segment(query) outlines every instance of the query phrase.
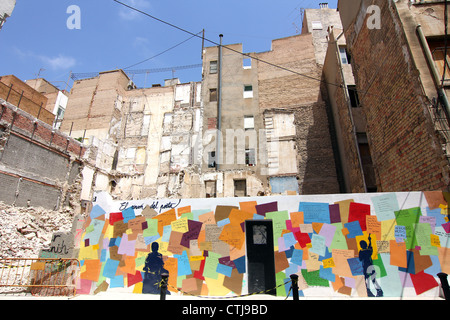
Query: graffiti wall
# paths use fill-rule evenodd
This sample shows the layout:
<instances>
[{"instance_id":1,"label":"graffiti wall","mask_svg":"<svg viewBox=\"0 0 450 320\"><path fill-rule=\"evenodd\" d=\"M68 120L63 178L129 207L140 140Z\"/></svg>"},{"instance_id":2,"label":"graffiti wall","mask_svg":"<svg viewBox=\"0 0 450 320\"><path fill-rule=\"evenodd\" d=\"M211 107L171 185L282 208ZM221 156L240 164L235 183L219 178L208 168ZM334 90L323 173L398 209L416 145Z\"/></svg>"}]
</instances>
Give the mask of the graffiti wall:
<instances>
[{"instance_id":1,"label":"graffiti wall","mask_svg":"<svg viewBox=\"0 0 450 320\"><path fill-rule=\"evenodd\" d=\"M440 283L437 274L441 272L450 273L450 226L445 192L409 192L404 193L350 194L311 196L277 196L273 197L122 201L113 201L107 193L96 193L89 216L78 231L79 257L82 266L78 288L78 294L92 294L108 290L124 292L158 294L160 273L169 272L169 290L172 295L232 296L246 294L248 286L246 251L245 220L272 219L275 266L276 294L285 297L289 292L289 275L299 274L300 296L323 297L342 295L357 297L377 296L394 297L421 295L438 296Z\"/></svg>"}]
</instances>

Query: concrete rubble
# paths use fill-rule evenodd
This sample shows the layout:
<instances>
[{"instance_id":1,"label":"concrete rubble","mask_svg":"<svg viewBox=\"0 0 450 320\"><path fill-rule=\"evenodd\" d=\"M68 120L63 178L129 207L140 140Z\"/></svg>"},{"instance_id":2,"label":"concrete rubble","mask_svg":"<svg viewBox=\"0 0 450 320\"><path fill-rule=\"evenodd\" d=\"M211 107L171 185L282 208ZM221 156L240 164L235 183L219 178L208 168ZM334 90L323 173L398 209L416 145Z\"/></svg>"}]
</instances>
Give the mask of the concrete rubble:
<instances>
[{"instance_id":1,"label":"concrete rubble","mask_svg":"<svg viewBox=\"0 0 450 320\"><path fill-rule=\"evenodd\" d=\"M0 259L5 258L37 258L41 249L47 249L51 243L53 233L58 232L67 232L71 230L74 214L74 210L68 207L58 211L49 210L38 207L31 207L27 208L10 206L0 201Z\"/></svg>"}]
</instances>

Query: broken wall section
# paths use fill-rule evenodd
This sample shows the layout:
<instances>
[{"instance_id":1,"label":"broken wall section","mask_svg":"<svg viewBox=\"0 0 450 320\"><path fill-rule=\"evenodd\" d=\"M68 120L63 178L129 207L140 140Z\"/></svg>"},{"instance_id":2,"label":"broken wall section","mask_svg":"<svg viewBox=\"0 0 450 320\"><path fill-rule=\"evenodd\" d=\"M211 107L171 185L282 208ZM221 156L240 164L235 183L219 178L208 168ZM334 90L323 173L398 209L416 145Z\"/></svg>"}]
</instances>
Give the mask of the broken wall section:
<instances>
[{"instance_id":1,"label":"broken wall section","mask_svg":"<svg viewBox=\"0 0 450 320\"><path fill-rule=\"evenodd\" d=\"M193 83L180 84L177 78L166 81L166 86L141 89L130 87L120 95L115 98L115 107L106 138L99 139L94 137L90 137L90 146L84 158L86 165L83 171L83 187L81 199L85 201L91 201L94 191L108 191L115 197L129 200L150 197L157 198L178 197L191 192L189 187L185 187L184 181L185 171L196 172L193 166L194 162L195 144L201 131L201 119L202 115L200 97L201 83Z\"/></svg>"},{"instance_id":2,"label":"broken wall section","mask_svg":"<svg viewBox=\"0 0 450 320\"><path fill-rule=\"evenodd\" d=\"M179 84L175 86L173 111L164 114L163 129L161 141L160 158L160 172L158 178L158 190L157 195L159 198L168 197L194 197L200 194L198 190L199 177L199 168L195 161L196 153L196 144L201 137L202 123L201 92L201 83L195 83Z\"/></svg>"},{"instance_id":3,"label":"broken wall section","mask_svg":"<svg viewBox=\"0 0 450 320\"><path fill-rule=\"evenodd\" d=\"M8 204L19 206L40 206L47 209L60 210L64 205L68 205L72 194L77 192L77 178L82 164L80 159L84 156L85 149L81 143L52 128L51 126L37 119L20 109L0 99L1 104L0 117L0 200Z\"/></svg>"}]
</instances>

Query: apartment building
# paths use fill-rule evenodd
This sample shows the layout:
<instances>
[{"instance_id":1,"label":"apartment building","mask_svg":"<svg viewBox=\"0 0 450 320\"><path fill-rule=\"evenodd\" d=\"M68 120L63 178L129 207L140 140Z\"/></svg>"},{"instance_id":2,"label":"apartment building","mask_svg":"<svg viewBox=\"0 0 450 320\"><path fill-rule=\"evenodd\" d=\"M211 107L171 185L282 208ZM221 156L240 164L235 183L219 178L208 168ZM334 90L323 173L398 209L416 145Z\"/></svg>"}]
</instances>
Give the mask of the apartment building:
<instances>
[{"instance_id":1,"label":"apartment building","mask_svg":"<svg viewBox=\"0 0 450 320\"><path fill-rule=\"evenodd\" d=\"M68 101L68 94L66 90L62 90L43 78L38 78L25 81L25 83L37 91L42 94L47 98L47 102L44 108L55 115L53 126L55 129L59 129L61 125L67 105Z\"/></svg>"},{"instance_id":2,"label":"apartment building","mask_svg":"<svg viewBox=\"0 0 450 320\"><path fill-rule=\"evenodd\" d=\"M0 4L0 30L1 30L7 18L11 16L16 4L16 0L3 0Z\"/></svg>"},{"instance_id":3,"label":"apartment building","mask_svg":"<svg viewBox=\"0 0 450 320\"><path fill-rule=\"evenodd\" d=\"M316 53L312 33L305 32L304 34L273 40L271 50L257 53L242 53L242 44L223 45L221 57L219 53L219 46L205 48L203 58L203 78L202 99L204 103L203 128L207 131L204 155L206 162L202 166L205 183L212 192L206 196L255 196L265 194L305 194L338 193L339 188L330 136L329 125L325 102L322 98L321 66L317 63Z\"/></svg>"},{"instance_id":4,"label":"apartment building","mask_svg":"<svg viewBox=\"0 0 450 320\"><path fill-rule=\"evenodd\" d=\"M6 75L4 76L0 76L0 98L23 110L31 115L44 122L52 126L55 121L55 115L52 111L47 109L49 102L49 98L44 93L37 90L25 82L13 75Z\"/></svg>"}]
</instances>

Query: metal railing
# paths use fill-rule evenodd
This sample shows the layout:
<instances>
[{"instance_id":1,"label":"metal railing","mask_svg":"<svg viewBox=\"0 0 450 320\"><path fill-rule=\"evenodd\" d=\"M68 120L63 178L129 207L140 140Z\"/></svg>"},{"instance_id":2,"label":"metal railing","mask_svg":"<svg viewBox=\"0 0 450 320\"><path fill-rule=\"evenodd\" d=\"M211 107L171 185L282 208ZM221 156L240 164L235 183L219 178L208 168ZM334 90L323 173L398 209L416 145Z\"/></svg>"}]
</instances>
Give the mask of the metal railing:
<instances>
[{"instance_id":1,"label":"metal railing","mask_svg":"<svg viewBox=\"0 0 450 320\"><path fill-rule=\"evenodd\" d=\"M30 293L34 296L75 296L77 280L80 269L80 262L75 259L54 259L10 258L8 259L0 259L0 293L8 293L25 292Z\"/></svg>"}]
</instances>

